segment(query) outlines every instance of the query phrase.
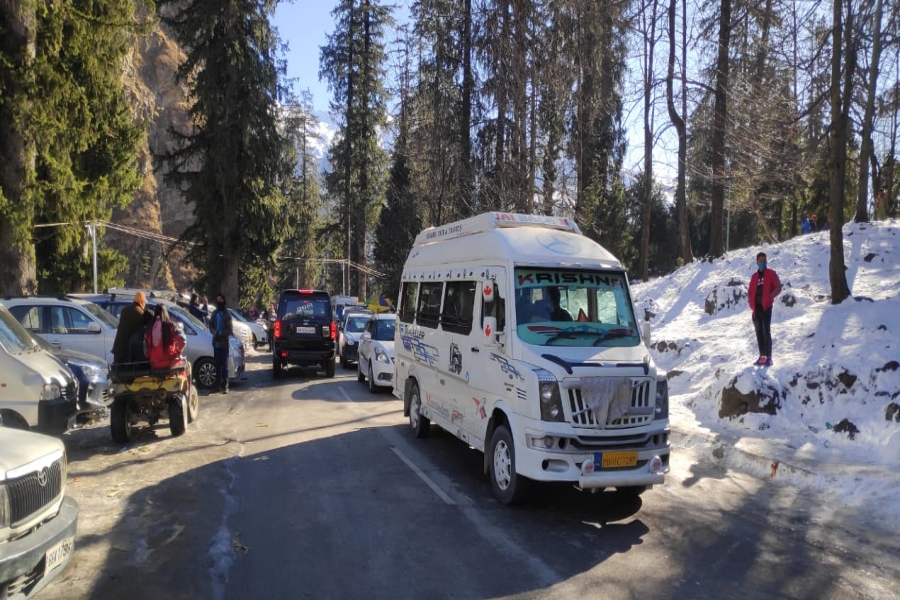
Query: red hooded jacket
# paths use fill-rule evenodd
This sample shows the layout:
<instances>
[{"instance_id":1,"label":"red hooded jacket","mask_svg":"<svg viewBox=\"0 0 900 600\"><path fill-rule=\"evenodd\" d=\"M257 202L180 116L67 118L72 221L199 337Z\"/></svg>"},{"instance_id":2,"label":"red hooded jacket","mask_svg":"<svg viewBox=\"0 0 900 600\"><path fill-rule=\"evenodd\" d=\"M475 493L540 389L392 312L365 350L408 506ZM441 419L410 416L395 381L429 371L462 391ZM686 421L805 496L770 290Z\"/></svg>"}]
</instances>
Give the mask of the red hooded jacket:
<instances>
[{"instance_id":1,"label":"red hooded jacket","mask_svg":"<svg viewBox=\"0 0 900 600\"><path fill-rule=\"evenodd\" d=\"M775 299L782 289L780 280L774 270L767 268L763 270L762 293L762 309L766 310L772 307ZM759 283L759 273L758 269L751 277L748 293L750 307L752 311L756 312L756 305L755 307L757 287Z\"/></svg>"}]
</instances>

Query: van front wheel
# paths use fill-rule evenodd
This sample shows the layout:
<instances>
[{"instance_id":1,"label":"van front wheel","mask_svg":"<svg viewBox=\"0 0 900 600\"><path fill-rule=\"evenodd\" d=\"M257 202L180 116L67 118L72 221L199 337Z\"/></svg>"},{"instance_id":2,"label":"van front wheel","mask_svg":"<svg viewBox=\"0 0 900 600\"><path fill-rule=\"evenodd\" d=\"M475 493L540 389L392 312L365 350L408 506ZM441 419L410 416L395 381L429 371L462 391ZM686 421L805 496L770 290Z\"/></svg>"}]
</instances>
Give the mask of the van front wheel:
<instances>
[{"instance_id":1,"label":"van front wheel","mask_svg":"<svg viewBox=\"0 0 900 600\"><path fill-rule=\"evenodd\" d=\"M410 390L409 421L413 433L416 438L424 438L428 436L430 431L430 420L425 417L421 413L421 400L419 388L417 383L413 383Z\"/></svg>"},{"instance_id":2,"label":"van front wheel","mask_svg":"<svg viewBox=\"0 0 900 600\"><path fill-rule=\"evenodd\" d=\"M512 436L506 424L501 424L495 430L491 439L491 451L490 472L493 491L496 498L505 505L513 505L519 503L526 497L528 480L517 474L516 470L514 445Z\"/></svg>"}]
</instances>

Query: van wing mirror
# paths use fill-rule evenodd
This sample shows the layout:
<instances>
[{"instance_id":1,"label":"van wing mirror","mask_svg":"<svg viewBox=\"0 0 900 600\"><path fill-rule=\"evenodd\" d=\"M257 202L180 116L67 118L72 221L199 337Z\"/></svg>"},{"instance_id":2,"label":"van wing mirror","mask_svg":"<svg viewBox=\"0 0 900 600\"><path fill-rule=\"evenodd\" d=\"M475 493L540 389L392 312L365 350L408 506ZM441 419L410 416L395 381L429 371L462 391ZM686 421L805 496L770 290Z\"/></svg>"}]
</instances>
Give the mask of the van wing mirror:
<instances>
[{"instance_id":1,"label":"van wing mirror","mask_svg":"<svg viewBox=\"0 0 900 600\"><path fill-rule=\"evenodd\" d=\"M485 303L489 303L493 302L495 298L494 287L494 282L490 280L485 280L482 284L482 298Z\"/></svg>"},{"instance_id":2,"label":"van wing mirror","mask_svg":"<svg viewBox=\"0 0 900 600\"><path fill-rule=\"evenodd\" d=\"M497 317L492 316L485 316L482 320L482 325L483 343L487 346L500 346L499 336L503 333L498 331Z\"/></svg>"}]
</instances>

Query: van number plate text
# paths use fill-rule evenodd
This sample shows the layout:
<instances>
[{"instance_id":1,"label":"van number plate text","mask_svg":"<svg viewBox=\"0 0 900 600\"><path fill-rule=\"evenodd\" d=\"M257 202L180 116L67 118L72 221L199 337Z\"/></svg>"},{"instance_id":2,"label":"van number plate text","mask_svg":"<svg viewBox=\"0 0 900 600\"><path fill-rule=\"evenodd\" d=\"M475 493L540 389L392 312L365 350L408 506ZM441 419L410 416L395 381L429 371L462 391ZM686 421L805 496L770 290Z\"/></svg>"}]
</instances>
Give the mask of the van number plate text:
<instances>
[{"instance_id":1,"label":"van number plate text","mask_svg":"<svg viewBox=\"0 0 900 600\"><path fill-rule=\"evenodd\" d=\"M312 334L316 333L316 327L308 326L301 326L296 328L296 333L303 334Z\"/></svg>"},{"instance_id":2,"label":"van number plate text","mask_svg":"<svg viewBox=\"0 0 900 600\"><path fill-rule=\"evenodd\" d=\"M53 569L61 564L72 555L74 544L74 536L63 539L47 551L45 555L45 575L49 574Z\"/></svg>"},{"instance_id":3,"label":"van number plate text","mask_svg":"<svg viewBox=\"0 0 900 600\"><path fill-rule=\"evenodd\" d=\"M637 466L637 451L620 451L618 452L598 452L594 453L594 463L595 469L613 469L618 468L633 467Z\"/></svg>"}]
</instances>

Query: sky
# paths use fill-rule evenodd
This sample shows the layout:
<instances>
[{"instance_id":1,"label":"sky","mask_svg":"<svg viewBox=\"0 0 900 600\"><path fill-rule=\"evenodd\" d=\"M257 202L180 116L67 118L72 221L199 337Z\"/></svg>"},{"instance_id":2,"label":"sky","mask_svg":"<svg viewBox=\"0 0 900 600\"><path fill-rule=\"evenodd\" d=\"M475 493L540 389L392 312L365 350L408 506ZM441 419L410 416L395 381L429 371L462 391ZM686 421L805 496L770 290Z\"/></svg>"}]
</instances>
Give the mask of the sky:
<instances>
[{"instance_id":1,"label":"sky","mask_svg":"<svg viewBox=\"0 0 900 600\"><path fill-rule=\"evenodd\" d=\"M884 415L891 402L900 402L900 231L900 219L868 224L846 224L843 229L847 281L853 297L836 306L830 303L828 231L796 237L778 244L736 250L713 262L696 261L665 277L632 284L632 299L642 315L644 305L652 301L651 352L657 365L669 372L671 428L686 434L690 446L705 446L700 455L721 456L726 467L752 473L775 484L784 483L816 490L831 510L865 515L878 527L900 533L900 422L887 422ZM784 288L774 306L772 319L773 366L766 368L752 365L759 355L746 292L759 250L767 253L768 266L777 272ZM718 416L723 388L732 387L745 394L755 390L778 390L783 399L776 415L750 414L729 420ZM834 430L845 418L859 431L852 437ZM837 381L842 371L857 376L849 389ZM780 462L773 478L771 462L754 459L763 456ZM716 308L711 315L704 311L708 300Z\"/></svg>"}]
</instances>

